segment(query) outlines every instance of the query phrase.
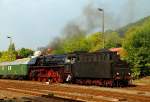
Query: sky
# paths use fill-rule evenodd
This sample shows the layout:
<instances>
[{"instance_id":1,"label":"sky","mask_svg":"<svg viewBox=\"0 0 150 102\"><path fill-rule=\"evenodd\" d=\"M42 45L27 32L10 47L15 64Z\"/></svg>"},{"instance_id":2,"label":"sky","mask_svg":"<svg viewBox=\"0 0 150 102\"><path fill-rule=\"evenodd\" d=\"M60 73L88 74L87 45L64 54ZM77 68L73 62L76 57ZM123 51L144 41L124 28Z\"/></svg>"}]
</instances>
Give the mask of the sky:
<instances>
[{"instance_id":1,"label":"sky","mask_svg":"<svg viewBox=\"0 0 150 102\"><path fill-rule=\"evenodd\" d=\"M15 44L17 50L23 47L28 48L35 50L39 47L45 46L50 42L56 37L58 36L62 36L62 31L66 24L71 21L73 20L77 20L78 17L82 16L82 13L85 7L86 6L90 4L94 5L96 11L99 7L104 9L106 13L110 16L108 21L113 21L106 29L113 29L119 27L121 27L131 22L134 22L142 18L150 15L150 0L0 0L0 51L7 50L9 43L9 39L7 39L7 36L12 36L12 39ZM108 26L110 22L107 23Z\"/></svg>"}]
</instances>

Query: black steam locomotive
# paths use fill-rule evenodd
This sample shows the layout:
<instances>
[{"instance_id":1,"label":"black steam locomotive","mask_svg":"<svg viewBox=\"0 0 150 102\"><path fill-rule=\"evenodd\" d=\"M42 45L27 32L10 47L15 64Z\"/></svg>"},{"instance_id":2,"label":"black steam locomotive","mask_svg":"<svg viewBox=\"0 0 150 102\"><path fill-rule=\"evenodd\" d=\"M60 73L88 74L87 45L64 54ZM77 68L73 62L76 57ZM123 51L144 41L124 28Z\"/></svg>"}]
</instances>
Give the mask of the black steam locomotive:
<instances>
[{"instance_id":1,"label":"black steam locomotive","mask_svg":"<svg viewBox=\"0 0 150 102\"><path fill-rule=\"evenodd\" d=\"M131 78L131 75L129 65L125 62L121 60L120 59L116 52L114 52L107 50L100 50L102 51L92 52L94 53L80 52L76 52L68 54L62 55L55 55L41 56L38 58L37 59L37 63L33 66L30 67L30 78L31 80L33 78L37 80L42 81L60 82L64 83L64 82L81 84L88 85L108 86L113 86L128 85ZM32 74L31 72L35 72L37 73L35 76L31 76Z\"/></svg>"}]
</instances>

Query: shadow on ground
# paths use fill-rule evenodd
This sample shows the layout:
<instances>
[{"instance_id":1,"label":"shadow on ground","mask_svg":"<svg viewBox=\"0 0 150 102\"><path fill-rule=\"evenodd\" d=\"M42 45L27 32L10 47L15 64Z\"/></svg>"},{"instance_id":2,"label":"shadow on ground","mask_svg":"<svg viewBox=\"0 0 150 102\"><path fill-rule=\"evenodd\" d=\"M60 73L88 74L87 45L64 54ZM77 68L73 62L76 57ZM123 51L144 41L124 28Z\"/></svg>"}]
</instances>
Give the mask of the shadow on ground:
<instances>
[{"instance_id":1,"label":"shadow on ground","mask_svg":"<svg viewBox=\"0 0 150 102\"><path fill-rule=\"evenodd\" d=\"M29 97L28 97L14 98L16 97L9 99L11 98L4 98L0 99L0 102L82 102L84 101L79 101L68 99L61 98L47 95L42 95L44 96Z\"/></svg>"}]
</instances>

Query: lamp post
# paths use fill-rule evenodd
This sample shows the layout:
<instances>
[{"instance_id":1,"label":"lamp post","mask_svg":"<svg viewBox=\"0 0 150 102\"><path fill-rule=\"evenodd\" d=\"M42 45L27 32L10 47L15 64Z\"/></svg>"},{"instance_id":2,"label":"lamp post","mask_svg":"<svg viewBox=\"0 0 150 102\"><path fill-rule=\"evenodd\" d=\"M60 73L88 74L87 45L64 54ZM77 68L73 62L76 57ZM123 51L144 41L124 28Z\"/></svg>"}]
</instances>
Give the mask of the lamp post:
<instances>
[{"instance_id":1,"label":"lamp post","mask_svg":"<svg viewBox=\"0 0 150 102\"><path fill-rule=\"evenodd\" d=\"M8 39L10 39L10 45L9 45L11 48L12 44L12 37L11 36L7 36ZM12 60L12 52L10 52L10 60ZM13 48L9 49L9 50L13 50L11 49Z\"/></svg>"},{"instance_id":2,"label":"lamp post","mask_svg":"<svg viewBox=\"0 0 150 102\"><path fill-rule=\"evenodd\" d=\"M12 37L11 36L7 36L8 39L10 39L10 46L12 43Z\"/></svg>"},{"instance_id":3,"label":"lamp post","mask_svg":"<svg viewBox=\"0 0 150 102\"><path fill-rule=\"evenodd\" d=\"M102 12L102 30L103 42L103 48L105 48L105 41L104 32L105 34L104 27L104 9L98 8L99 11Z\"/></svg>"}]
</instances>

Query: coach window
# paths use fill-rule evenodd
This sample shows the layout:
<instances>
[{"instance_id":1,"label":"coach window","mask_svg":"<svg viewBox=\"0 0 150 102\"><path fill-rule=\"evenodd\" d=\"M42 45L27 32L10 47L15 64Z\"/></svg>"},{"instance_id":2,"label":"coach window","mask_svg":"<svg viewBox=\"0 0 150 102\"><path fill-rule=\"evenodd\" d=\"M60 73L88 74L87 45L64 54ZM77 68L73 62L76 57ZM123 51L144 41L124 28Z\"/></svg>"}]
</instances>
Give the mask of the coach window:
<instances>
[{"instance_id":1,"label":"coach window","mask_svg":"<svg viewBox=\"0 0 150 102\"><path fill-rule=\"evenodd\" d=\"M11 66L8 66L8 70L11 70Z\"/></svg>"},{"instance_id":2,"label":"coach window","mask_svg":"<svg viewBox=\"0 0 150 102\"><path fill-rule=\"evenodd\" d=\"M11 65L9 69L11 70Z\"/></svg>"},{"instance_id":3,"label":"coach window","mask_svg":"<svg viewBox=\"0 0 150 102\"><path fill-rule=\"evenodd\" d=\"M4 66L3 65L2 70L4 70Z\"/></svg>"}]
</instances>

